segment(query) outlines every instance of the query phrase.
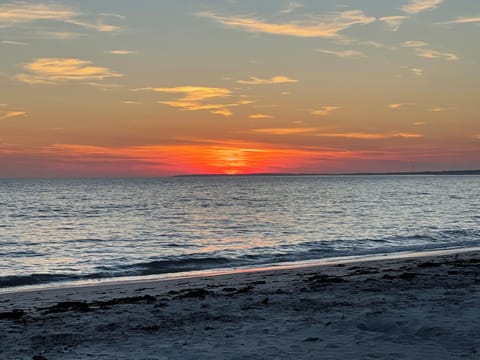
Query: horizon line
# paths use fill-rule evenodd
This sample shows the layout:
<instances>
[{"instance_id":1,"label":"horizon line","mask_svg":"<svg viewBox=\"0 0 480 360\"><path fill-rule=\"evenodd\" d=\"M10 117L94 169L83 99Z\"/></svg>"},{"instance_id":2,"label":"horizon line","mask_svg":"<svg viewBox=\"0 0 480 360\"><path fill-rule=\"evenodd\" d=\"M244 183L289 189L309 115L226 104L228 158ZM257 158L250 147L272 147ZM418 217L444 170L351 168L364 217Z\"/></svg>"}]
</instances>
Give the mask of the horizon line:
<instances>
[{"instance_id":1,"label":"horizon line","mask_svg":"<svg viewBox=\"0 0 480 360\"><path fill-rule=\"evenodd\" d=\"M287 176L384 176L407 175L480 175L480 169L474 169L472 170L440 170L418 171L403 171L381 172L361 172L313 173L300 173L292 172L278 173L270 172L248 173L234 174L212 173L186 174L165 175L147 176L78 176L38 177L31 177L27 176L23 177L0 177L0 180L49 180L88 179L143 179L166 178L197 177L241 177L270 176L274 177Z\"/></svg>"}]
</instances>

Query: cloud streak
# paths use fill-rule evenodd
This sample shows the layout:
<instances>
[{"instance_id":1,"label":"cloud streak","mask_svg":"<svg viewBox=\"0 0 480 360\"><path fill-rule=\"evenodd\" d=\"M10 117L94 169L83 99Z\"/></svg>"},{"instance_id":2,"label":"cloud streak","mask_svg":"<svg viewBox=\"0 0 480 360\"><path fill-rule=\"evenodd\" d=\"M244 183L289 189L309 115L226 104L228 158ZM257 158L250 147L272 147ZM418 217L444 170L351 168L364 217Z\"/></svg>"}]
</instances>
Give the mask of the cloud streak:
<instances>
[{"instance_id":1,"label":"cloud streak","mask_svg":"<svg viewBox=\"0 0 480 360\"><path fill-rule=\"evenodd\" d=\"M420 48L416 48L415 51L417 56L429 59L443 59L449 61L458 61L460 58L456 55L452 53L444 52L436 51L438 50Z\"/></svg>"},{"instance_id":2,"label":"cloud streak","mask_svg":"<svg viewBox=\"0 0 480 360\"><path fill-rule=\"evenodd\" d=\"M299 134L312 133L319 130L316 128L266 128L262 129L254 129L250 132L261 134L274 135L288 135Z\"/></svg>"},{"instance_id":3,"label":"cloud streak","mask_svg":"<svg viewBox=\"0 0 480 360\"><path fill-rule=\"evenodd\" d=\"M437 106L430 109L431 112L444 112L449 110L451 109L447 107L443 107Z\"/></svg>"},{"instance_id":4,"label":"cloud streak","mask_svg":"<svg viewBox=\"0 0 480 360\"><path fill-rule=\"evenodd\" d=\"M423 69L417 68L410 68L410 71L414 73L415 75L419 76L423 76Z\"/></svg>"},{"instance_id":5,"label":"cloud streak","mask_svg":"<svg viewBox=\"0 0 480 360\"><path fill-rule=\"evenodd\" d=\"M359 51L353 50L335 50L317 49L317 51L323 53L333 55L339 58L349 59L360 58L366 58L367 56L363 53Z\"/></svg>"},{"instance_id":6,"label":"cloud streak","mask_svg":"<svg viewBox=\"0 0 480 360\"><path fill-rule=\"evenodd\" d=\"M344 133L326 133L316 134L316 136L323 137L334 137L354 139L363 140L376 140L396 138L410 139L417 138L422 138L423 135L415 133L399 132L401 133L386 133L388 134L380 133L372 133L350 132Z\"/></svg>"},{"instance_id":7,"label":"cloud streak","mask_svg":"<svg viewBox=\"0 0 480 360\"><path fill-rule=\"evenodd\" d=\"M42 20L49 20L66 21L77 15L75 11L62 6L51 4L31 4L24 2L13 2L15 3L0 5L0 27L10 27L19 24L27 23Z\"/></svg>"},{"instance_id":8,"label":"cloud streak","mask_svg":"<svg viewBox=\"0 0 480 360\"><path fill-rule=\"evenodd\" d=\"M340 107L336 106L322 106L320 109L312 110L311 113L313 115L327 116L334 111L340 109Z\"/></svg>"},{"instance_id":9,"label":"cloud streak","mask_svg":"<svg viewBox=\"0 0 480 360\"><path fill-rule=\"evenodd\" d=\"M354 132L336 132L332 133L328 132L320 132L326 129L317 128L265 128L261 129L254 129L250 131L253 133L271 135L279 136L282 135L306 135L318 137L333 138L344 138L358 140L371 140L394 139L414 139L423 138L423 135L416 133L403 132L387 133L376 133Z\"/></svg>"},{"instance_id":10,"label":"cloud streak","mask_svg":"<svg viewBox=\"0 0 480 360\"><path fill-rule=\"evenodd\" d=\"M424 47L430 45L427 43L422 41L410 40L411 41L406 41L402 43L402 47L411 48L419 48Z\"/></svg>"},{"instance_id":11,"label":"cloud streak","mask_svg":"<svg viewBox=\"0 0 480 360\"><path fill-rule=\"evenodd\" d=\"M249 80L238 80L237 83L251 85L260 85L273 84L292 83L296 83L299 81L298 80L290 78L286 76L275 76L269 79L265 79L256 77L250 77Z\"/></svg>"},{"instance_id":12,"label":"cloud streak","mask_svg":"<svg viewBox=\"0 0 480 360\"><path fill-rule=\"evenodd\" d=\"M3 44L11 45L22 46L28 46L29 44L25 42L21 42L8 40L4 40L0 42Z\"/></svg>"},{"instance_id":13,"label":"cloud streak","mask_svg":"<svg viewBox=\"0 0 480 360\"><path fill-rule=\"evenodd\" d=\"M414 50L417 56L429 59L443 59L449 61L457 61L461 59L458 56L452 53L445 52L441 52L436 50L427 48L429 44L423 41L409 40L411 41L406 41L402 43L402 47L415 49Z\"/></svg>"},{"instance_id":14,"label":"cloud streak","mask_svg":"<svg viewBox=\"0 0 480 360\"><path fill-rule=\"evenodd\" d=\"M473 17L459 17L453 20L441 23L438 24L461 24L476 23L480 22L480 16L477 16Z\"/></svg>"},{"instance_id":15,"label":"cloud streak","mask_svg":"<svg viewBox=\"0 0 480 360\"><path fill-rule=\"evenodd\" d=\"M81 12L62 5L51 3L41 3L33 4L28 2L19 1L8 4L0 5L0 28L4 28L41 21L54 21L66 23L93 30L103 32L115 32L120 30L120 26L105 24L101 19L97 19L95 23L78 19L85 16Z\"/></svg>"},{"instance_id":16,"label":"cloud streak","mask_svg":"<svg viewBox=\"0 0 480 360\"><path fill-rule=\"evenodd\" d=\"M387 107L390 109L395 110L405 106L412 106L416 104L414 103L392 103L387 105Z\"/></svg>"},{"instance_id":17,"label":"cloud streak","mask_svg":"<svg viewBox=\"0 0 480 360\"><path fill-rule=\"evenodd\" d=\"M142 104L142 102L127 100L123 101L121 101L122 104L133 105L138 105Z\"/></svg>"},{"instance_id":18,"label":"cloud streak","mask_svg":"<svg viewBox=\"0 0 480 360\"><path fill-rule=\"evenodd\" d=\"M91 61L72 58L39 58L30 63L24 65L24 69L28 72L15 75L16 80L29 84L54 84L69 81L85 81L102 80L106 78L119 77L124 76L105 67L92 66Z\"/></svg>"},{"instance_id":19,"label":"cloud streak","mask_svg":"<svg viewBox=\"0 0 480 360\"><path fill-rule=\"evenodd\" d=\"M27 113L24 111L17 110L11 109L8 106L8 104L0 104L0 120L4 120L12 118L26 115Z\"/></svg>"},{"instance_id":20,"label":"cloud streak","mask_svg":"<svg viewBox=\"0 0 480 360\"><path fill-rule=\"evenodd\" d=\"M100 32L117 32L121 30L119 26L107 24L104 24L103 21L99 20L98 19L96 23L91 23L89 22L72 19L70 19L65 21L65 22L79 26L88 29L94 30Z\"/></svg>"},{"instance_id":21,"label":"cloud streak","mask_svg":"<svg viewBox=\"0 0 480 360\"><path fill-rule=\"evenodd\" d=\"M349 28L355 25L362 25L369 24L377 20L373 17L369 17L362 10L351 10L347 11L331 13L327 15L311 15L301 20L286 22L270 22L264 19L246 16L221 16L211 12L202 12L195 14L198 16L208 18L229 28L234 28L248 32L308 38L332 38L337 37L340 32Z\"/></svg>"},{"instance_id":22,"label":"cloud streak","mask_svg":"<svg viewBox=\"0 0 480 360\"><path fill-rule=\"evenodd\" d=\"M177 94L179 93L185 95L179 99L186 102L199 102L207 99L216 98L222 98L226 97L231 96L231 90L224 88L208 87L198 86L180 86L176 87L152 87L146 88L134 89L134 91L151 91L156 92Z\"/></svg>"},{"instance_id":23,"label":"cloud streak","mask_svg":"<svg viewBox=\"0 0 480 360\"><path fill-rule=\"evenodd\" d=\"M259 114L251 114L249 117L252 119L263 119L272 118L272 116L271 115L263 114L257 113Z\"/></svg>"},{"instance_id":24,"label":"cloud streak","mask_svg":"<svg viewBox=\"0 0 480 360\"><path fill-rule=\"evenodd\" d=\"M120 55L126 55L133 54L137 53L135 51L127 50L111 50L109 51L104 51L105 54Z\"/></svg>"},{"instance_id":25,"label":"cloud streak","mask_svg":"<svg viewBox=\"0 0 480 360\"><path fill-rule=\"evenodd\" d=\"M41 31L37 33L40 38L58 40L69 40L78 39L85 36L85 34L77 33L78 32L60 31Z\"/></svg>"},{"instance_id":26,"label":"cloud streak","mask_svg":"<svg viewBox=\"0 0 480 360\"><path fill-rule=\"evenodd\" d=\"M297 2L289 2L288 6L284 9L279 11L280 14L289 14L293 12L297 9L303 7L303 5Z\"/></svg>"},{"instance_id":27,"label":"cloud streak","mask_svg":"<svg viewBox=\"0 0 480 360\"><path fill-rule=\"evenodd\" d=\"M184 111L190 111L209 110L212 114L221 115L227 117L233 115L229 107L233 107L250 104L251 100L241 100L238 102L225 104L223 103L212 103L211 100L225 99L232 96L232 92L228 89L224 88L197 86L180 86L176 87L153 87L134 89L131 91L148 91L171 94L181 94L181 96L175 100L165 101L159 101L159 103L180 109Z\"/></svg>"},{"instance_id":28,"label":"cloud streak","mask_svg":"<svg viewBox=\"0 0 480 360\"><path fill-rule=\"evenodd\" d=\"M377 20L384 22L392 31L398 31L399 28L402 23L408 19L408 16L385 16L387 17L382 17Z\"/></svg>"},{"instance_id":29,"label":"cloud streak","mask_svg":"<svg viewBox=\"0 0 480 360\"><path fill-rule=\"evenodd\" d=\"M406 5L401 8L403 11L409 14L418 14L418 13L434 9L444 1L442 0L410 0L410 2Z\"/></svg>"}]
</instances>

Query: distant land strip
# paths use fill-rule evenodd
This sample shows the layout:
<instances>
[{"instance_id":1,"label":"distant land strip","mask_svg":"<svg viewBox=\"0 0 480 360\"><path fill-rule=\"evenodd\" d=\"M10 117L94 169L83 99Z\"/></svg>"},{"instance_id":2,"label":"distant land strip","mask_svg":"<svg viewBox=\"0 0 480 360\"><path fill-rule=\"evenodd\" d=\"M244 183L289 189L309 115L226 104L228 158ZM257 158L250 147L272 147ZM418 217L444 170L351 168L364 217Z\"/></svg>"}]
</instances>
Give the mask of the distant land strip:
<instances>
[{"instance_id":1,"label":"distant land strip","mask_svg":"<svg viewBox=\"0 0 480 360\"><path fill-rule=\"evenodd\" d=\"M190 174L176 175L172 177L234 177L257 176L375 176L382 175L386 176L399 175L480 175L480 170L448 170L444 171L431 171L409 172L367 172L345 173L258 173L236 174Z\"/></svg>"}]
</instances>

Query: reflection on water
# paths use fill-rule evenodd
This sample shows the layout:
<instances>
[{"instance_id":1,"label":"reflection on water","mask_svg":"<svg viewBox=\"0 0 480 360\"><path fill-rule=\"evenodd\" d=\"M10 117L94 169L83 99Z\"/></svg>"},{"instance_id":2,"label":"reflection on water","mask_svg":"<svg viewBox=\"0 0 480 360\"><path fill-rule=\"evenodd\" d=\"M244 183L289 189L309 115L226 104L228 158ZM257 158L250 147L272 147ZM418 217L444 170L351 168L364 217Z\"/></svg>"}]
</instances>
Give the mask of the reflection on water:
<instances>
[{"instance_id":1,"label":"reflection on water","mask_svg":"<svg viewBox=\"0 0 480 360\"><path fill-rule=\"evenodd\" d=\"M140 179L36 180L0 180L0 286L10 285L18 281L46 281L41 277L34 278L33 274L45 274L50 281L59 275L71 277L99 277L128 275L311 259L338 256L453 246L477 246L480 242L480 201L478 193L480 176L256 176L252 177L200 177Z\"/></svg>"}]
</instances>

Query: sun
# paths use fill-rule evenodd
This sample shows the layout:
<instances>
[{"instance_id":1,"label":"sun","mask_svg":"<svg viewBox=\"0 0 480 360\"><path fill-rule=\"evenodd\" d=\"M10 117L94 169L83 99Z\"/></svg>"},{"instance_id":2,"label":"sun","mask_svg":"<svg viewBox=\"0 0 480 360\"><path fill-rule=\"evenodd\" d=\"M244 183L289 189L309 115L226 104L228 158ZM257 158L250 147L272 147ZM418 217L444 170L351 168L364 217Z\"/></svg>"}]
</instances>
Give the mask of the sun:
<instances>
[{"instance_id":1,"label":"sun","mask_svg":"<svg viewBox=\"0 0 480 360\"><path fill-rule=\"evenodd\" d=\"M190 149L194 155L190 157L191 161L189 168L196 169L197 173L235 175L261 173L284 171L293 168L302 162L302 158L308 157L309 154L302 151L287 149L263 148L254 144L242 143L227 143L225 144L210 146L198 146Z\"/></svg>"},{"instance_id":2,"label":"sun","mask_svg":"<svg viewBox=\"0 0 480 360\"><path fill-rule=\"evenodd\" d=\"M254 161L251 156L249 156L248 152L242 149L228 148L213 148L213 151L215 159L212 164L215 168L219 169L219 172L230 175L233 175L247 173L251 169L254 164Z\"/></svg>"},{"instance_id":3,"label":"sun","mask_svg":"<svg viewBox=\"0 0 480 360\"><path fill-rule=\"evenodd\" d=\"M221 145L196 147L195 164L197 169L202 168L204 173L215 174L235 175L256 173L268 171L269 168L275 156L271 150L254 147L246 144L223 144Z\"/></svg>"}]
</instances>

